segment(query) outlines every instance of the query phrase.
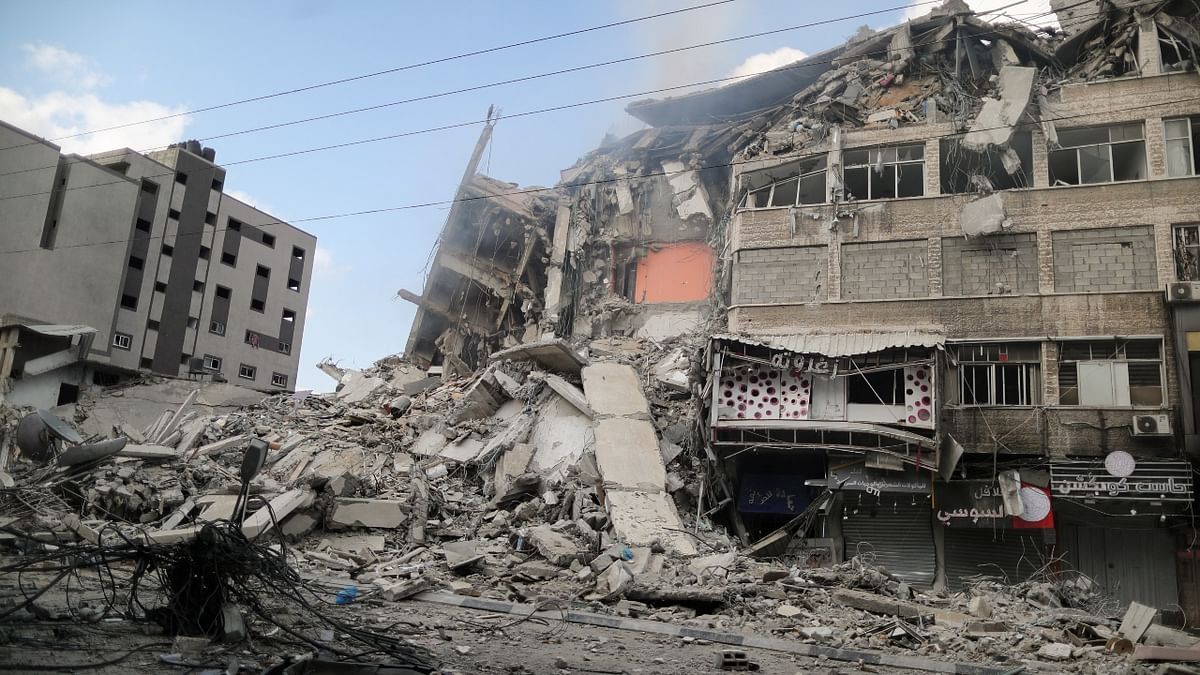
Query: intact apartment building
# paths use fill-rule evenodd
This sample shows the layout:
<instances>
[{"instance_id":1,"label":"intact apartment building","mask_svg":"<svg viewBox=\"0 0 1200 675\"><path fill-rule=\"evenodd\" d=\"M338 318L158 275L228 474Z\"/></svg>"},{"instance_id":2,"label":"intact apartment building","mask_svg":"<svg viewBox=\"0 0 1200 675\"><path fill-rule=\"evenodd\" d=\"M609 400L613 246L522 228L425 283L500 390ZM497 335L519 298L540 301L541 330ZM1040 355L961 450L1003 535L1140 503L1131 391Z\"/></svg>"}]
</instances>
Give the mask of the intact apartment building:
<instances>
[{"instance_id":1,"label":"intact apartment building","mask_svg":"<svg viewBox=\"0 0 1200 675\"><path fill-rule=\"evenodd\" d=\"M0 258L5 275L0 285L0 348L0 384L9 402L47 407L73 401L82 386L111 384L138 372L192 378L217 378L264 391L294 390L316 244L315 237L225 193L226 171L215 163L215 151L192 141L144 154L127 148L88 156L61 153L60 147L15 127L0 122Z\"/></svg>"}]
</instances>

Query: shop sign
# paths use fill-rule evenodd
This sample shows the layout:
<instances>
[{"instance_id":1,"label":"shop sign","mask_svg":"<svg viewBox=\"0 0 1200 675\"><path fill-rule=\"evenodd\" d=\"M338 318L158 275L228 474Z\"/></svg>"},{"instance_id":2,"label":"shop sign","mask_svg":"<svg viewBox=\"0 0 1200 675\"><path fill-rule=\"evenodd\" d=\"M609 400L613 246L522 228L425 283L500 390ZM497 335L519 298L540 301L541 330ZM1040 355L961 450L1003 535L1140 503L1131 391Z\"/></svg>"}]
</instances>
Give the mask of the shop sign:
<instances>
[{"instance_id":1,"label":"shop sign","mask_svg":"<svg viewBox=\"0 0 1200 675\"><path fill-rule=\"evenodd\" d=\"M805 486L803 477L797 475L777 474L750 474L741 474L739 481L738 509L742 512L755 513L799 514L807 507L811 500L811 489Z\"/></svg>"},{"instance_id":2,"label":"shop sign","mask_svg":"<svg viewBox=\"0 0 1200 675\"><path fill-rule=\"evenodd\" d=\"M862 464L857 464L830 470L829 485L836 489L862 491L875 496L885 493L928 494L931 487L931 479L929 474L915 470L891 471L869 468Z\"/></svg>"},{"instance_id":3,"label":"shop sign","mask_svg":"<svg viewBox=\"0 0 1200 675\"><path fill-rule=\"evenodd\" d=\"M1117 501L1191 502L1193 493L1192 475L1188 462L1140 460L1134 463L1106 460L1052 463L1051 468L1051 490L1057 498L1080 500Z\"/></svg>"},{"instance_id":4,"label":"shop sign","mask_svg":"<svg viewBox=\"0 0 1200 675\"><path fill-rule=\"evenodd\" d=\"M994 481L953 481L948 483L936 483L934 507L937 520L945 526L960 528L998 528L1041 529L1054 527L1050 495L1046 489L1022 483L1018 493L1022 507L1022 513L1018 516L1011 516L1006 510L1000 485Z\"/></svg>"}]
</instances>

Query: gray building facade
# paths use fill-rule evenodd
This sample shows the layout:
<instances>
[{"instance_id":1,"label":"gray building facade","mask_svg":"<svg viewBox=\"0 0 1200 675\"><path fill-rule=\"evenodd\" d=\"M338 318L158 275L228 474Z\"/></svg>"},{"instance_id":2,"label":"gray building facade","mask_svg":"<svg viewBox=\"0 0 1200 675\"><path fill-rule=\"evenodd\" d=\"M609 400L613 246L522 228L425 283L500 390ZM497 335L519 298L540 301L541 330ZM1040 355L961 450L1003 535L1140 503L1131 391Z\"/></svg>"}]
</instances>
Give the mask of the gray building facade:
<instances>
[{"instance_id":1,"label":"gray building facade","mask_svg":"<svg viewBox=\"0 0 1200 675\"><path fill-rule=\"evenodd\" d=\"M0 373L0 388L14 404L51 405L53 379L77 387L142 371L171 376L216 377L264 391L294 389L316 244L315 237L224 193L225 170L215 163L215 152L193 141L145 154L126 148L85 157L61 152L59 146L0 121L0 266L5 272L0 283L0 314L8 325L80 324L97 329L85 355L61 373L40 375L50 381L32 389L22 379L19 354L8 372Z\"/></svg>"}]
</instances>

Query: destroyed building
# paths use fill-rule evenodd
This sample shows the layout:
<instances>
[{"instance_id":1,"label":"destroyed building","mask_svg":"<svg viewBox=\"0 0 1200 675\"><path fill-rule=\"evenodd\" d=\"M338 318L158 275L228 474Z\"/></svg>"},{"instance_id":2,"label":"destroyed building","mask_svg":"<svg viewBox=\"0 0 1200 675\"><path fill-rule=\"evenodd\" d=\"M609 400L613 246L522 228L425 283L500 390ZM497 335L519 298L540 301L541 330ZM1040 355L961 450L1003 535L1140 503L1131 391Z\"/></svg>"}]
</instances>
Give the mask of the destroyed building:
<instances>
[{"instance_id":1,"label":"destroyed building","mask_svg":"<svg viewBox=\"0 0 1200 675\"><path fill-rule=\"evenodd\" d=\"M6 282L0 285L0 396L14 404L47 407L75 402L82 388L111 385L142 373L227 380L264 391L295 390L316 238L224 192L226 170L215 163L215 151L192 141L145 154L126 148L89 156L61 153L59 146L10 125L0 123L0 246Z\"/></svg>"},{"instance_id":2,"label":"destroyed building","mask_svg":"<svg viewBox=\"0 0 1200 675\"><path fill-rule=\"evenodd\" d=\"M805 540L762 550L836 562L866 551L912 585L955 589L987 565L1010 579L1027 578L1055 560L1081 571L1123 600L1181 607L1200 620L1200 595L1192 551L1193 461L1200 458L1192 386L1196 351L1200 193L1200 89L1196 6L1188 2L1074 3L1059 32L980 20L962 3L950 2L920 18L881 32L861 31L845 44L791 65L723 87L627 107L648 128L606 144L563 172L553 222L544 200L539 209L545 261L523 285L546 290L520 317L524 336L508 330L500 356L538 351L517 342L647 339L681 345L674 372L681 390L700 398L694 451L708 459L698 512L724 516L747 547L793 519L828 485L838 490ZM468 225L468 231L506 230L515 243L530 226L502 209ZM425 364L460 358L461 339L450 352L419 352ZM510 284L488 319L503 324ZM514 187L505 200L546 194ZM496 184L470 172L463 185Z\"/></svg>"}]
</instances>

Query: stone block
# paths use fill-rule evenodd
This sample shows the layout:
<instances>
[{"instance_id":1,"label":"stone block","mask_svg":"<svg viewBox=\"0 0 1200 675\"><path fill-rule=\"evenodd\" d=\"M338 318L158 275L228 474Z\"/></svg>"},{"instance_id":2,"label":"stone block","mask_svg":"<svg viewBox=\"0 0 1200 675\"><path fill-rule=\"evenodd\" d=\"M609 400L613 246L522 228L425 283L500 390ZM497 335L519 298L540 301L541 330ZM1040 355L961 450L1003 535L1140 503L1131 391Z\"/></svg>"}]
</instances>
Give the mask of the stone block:
<instances>
[{"instance_id":1,"label":"stone block","mask_svg":"<svg viewBox=\"0 0 1200 675\"><path fill-rule=\"evenodd\" d=\"M400 527L407 519L407 506L400 501L375 499L356 499L340 498L335 500L334 508L330 518L331 525L349 527L367 527L393 529Z\"/></svg>"},{"instance_id":2,"label":"stone block","mask_svg":"<svg viewBox=\"0 0 1200 675\"><path fill-rule=\"evenodd\" d=\"M546 560L552 564L562 567L569 566L574 559L582 561L583 555L575 541L553 530L547 526L540 526L531 529L527 535L527 539Z\"/></svg>"}]
</instances>

